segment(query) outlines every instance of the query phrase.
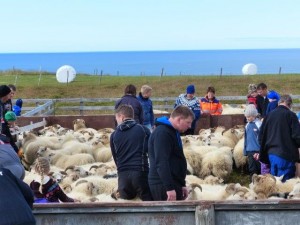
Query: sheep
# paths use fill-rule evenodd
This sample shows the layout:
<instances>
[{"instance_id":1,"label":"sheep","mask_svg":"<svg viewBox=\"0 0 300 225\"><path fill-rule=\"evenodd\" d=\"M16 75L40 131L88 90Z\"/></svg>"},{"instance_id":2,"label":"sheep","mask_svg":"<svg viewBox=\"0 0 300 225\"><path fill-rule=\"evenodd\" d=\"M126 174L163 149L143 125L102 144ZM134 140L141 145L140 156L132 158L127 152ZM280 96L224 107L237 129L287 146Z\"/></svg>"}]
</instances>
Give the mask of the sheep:
<instances>
[{"instance_id":1,"label":"sheep","mask_svg":"<svg viewBox=\"0 0 300 225\"><path fill-rule=\"evenodd\" d=\"M79 177L86 177L92 174L88 172L90 171L87 171L81 167L79 166L72 166L74 165L67 167L65 170L65 171L68 175L71 174L78 174Z\"/></svg>"},{"instance_id":2,"label":"sheep","mask_svg":"<svg viewBox=\"0 0 300 225\"><path fill-rule=\"evenodd\" d=\"M257 194L257 198L260 199L266 199L274 193L276 193L277 189L276 188L276 181L275 177L269 174L264 175L260 175L254 174L252 177L252 181L249 186L251 190L252 190Z\"/></svg>"},{"instance_id":3,"label":"sheep","mask_svg":"<svg viewBox=\"0 0 300 225\"><path fill-rule=\"evenodd\" d=\"M242 174L244 171L244 167L246 166L247 162L247 156L244 156L243 149L244 151L244 136L243 138L239 140L237 144L235 146L233 150L233 157L236 168L241 168Z\"/></svg>"},{"instance_id":4,"label":"sheep","mask_svg":"<svg viewBox=\"0 0 300 225\"><path fill-rule=\"evenodd\" d=\"M232 183L225 185L217 185L201 184L201 186L198 184L193 183L189 185L188 190L189 188L189 194L187 200L226 200L229 196L233 195L236 191L242 185Z\"/></svg>"},{"instance_id":5,"label":"sheep","mask_svg":"<svg viewBox=\"0 0 300 225\"><path fill-rule=\"evenodd\" d=\"M297 182L294 186L292 191L289 193L287 198L290 199L300 199L300 182Z\"/></svg>"},{"instance_id":6,"label":"sheep","mask_svg":"<svg viewBox=\"0 0 300 225\"><path fill-rule=\"evenodd\" d=\"M73 120L73 130L75 131L79 131L81 129L87 128L86 125L85 121L82 119L77 119Z\"/></svg>"},{"instance_id":7,"label":"sheep","mask_svg":"<svg viewBox=\"0 0 300 225\"><path fill-rule=\"evenodd\" d=\"M202 159L202 168L200 173L200 177L204 177L209 175L213 175L220 178L225 179L227 178L232 171L232 167L233 163L231 151L227 149L220 149L205 153Z\"/></svg>"},{"instance_id":8,"label":"sheep","mask_svg":"<svg viewBox=\"0 0 300 225\"><path fill-rule=\"evenodd\" d=\"M96 162L107 162L111 160L112 158L112 153L110 148L106 147L102 147L98 148L94 150L93 151L93 155Z\"/></svg>"},{"instance_id":9,"label":"sheep","mask_svg":"<svg viewBox=\"0 0 300 225\"><path fill-rule=\"evenodd\" d=\"M223 104L223 108L222 115L240 114L244 114L245 109L245 105L241 105L237 107L232 107L231 105L227 104Z\"/></svg>"},{"instance_id":10,"label":"sheep","mask_svg":"<svg viewBox=\"0 0 300 225\"><path fill-rule=\"evenodd\" d=\"M77 166L95 162L94 157L89 154L83 154L85 153L80 154L70 155L66 155L62 153L57 152L55 155L51 154L49 155L50 159L50 163L58 167L65 169L70 166L76 165Z\"/></svg>"},{"instance_id":11,"label":"sheep","mask_svg":"<svg viewBox=\"0 0 300 225\"><path fill-rule=\"evenodd\" d=\"M40 147L42 146L46 147L50 147L52 149L58 149L62 146L58 138L42 137L37 136L33 133L29 133L25 135L21 145L24 153L24 157L22 160L22 162L26 169L29 169L30 165L32 165L35 160L37 157L37 153Z\"/></svg>"},{"instance_id":12,"label":"sheep","mask_svg":"<svg viewBox=\"0 0 300 225\"><path fill-rule=\"evenodd\" d=\"M212 185L217 184L221 184L223 183L223 179L210 175L206 177L203 179L200 178L194 175L187 175L186 178L186 182L189 184L195 183L200 184L208 184Z\"/></svg>"}]
</instances>

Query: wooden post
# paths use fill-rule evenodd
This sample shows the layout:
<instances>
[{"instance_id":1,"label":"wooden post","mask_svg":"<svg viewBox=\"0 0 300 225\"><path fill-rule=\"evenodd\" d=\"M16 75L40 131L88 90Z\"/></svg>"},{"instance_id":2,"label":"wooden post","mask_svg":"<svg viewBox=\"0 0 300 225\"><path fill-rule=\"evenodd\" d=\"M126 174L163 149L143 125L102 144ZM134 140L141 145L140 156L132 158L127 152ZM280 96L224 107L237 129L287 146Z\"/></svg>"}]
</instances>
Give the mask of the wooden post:
<instances>
[{"instance_id":1,"label":"wooden post","mask_svg":"<svg viewBox=\"0 0 300 225\"><path fill-rule=\"evenodd\" d=\"M279 76L281 73L281 67L279 67Z\"/></svg>"},{"instance_id":2,"label":"wooden post","mask_svg":"<svg viewBox=\"0 0 300 225\"><path fill-rule=\"evenodd\" d=\"M103 71L102 69L99 75L99 83L97 84L101 85L102 75L103 75Z\"/></svg>"},{"instance_id":3,"label":"wooden post","mask_svg":"<svg viewBox=\"0 0 300 225\"><path fill-rule=\"evenodd\" d=\"M40 67L40 71L39 69L40 74L39 75L38 86L40 86L41 76L41 65Z\"/></svg>"},{"instance_id":4,"label":"wooden post","mask_svg":"<svg viewBox=\"0 0 300 225\"><path fill-rule=\"evenodd\" d=\"M220 73L220 78L222 75L223 70L221 66Z\"/></svg>"},{"instance_id":5,"label":"wooden post","mask_svg":"<svg viewBox=\"0 0 300 225\"><path fill-rule=\"evenodd\" d=\"M83 116L83 113L84 109L83 111L84 103L82 99L81 98L80 105L80 115Z\"/></svg>"},{"instance_id":6,"label":"wooden post","mask_svg":"<svg viewBox=\"0 0 300 225\"><path fill-rule=\"evenodd\" d=\"M161 73L161 78L163 76L164 72L164 68L162 68Z\"/></svg>"}]
</instances>

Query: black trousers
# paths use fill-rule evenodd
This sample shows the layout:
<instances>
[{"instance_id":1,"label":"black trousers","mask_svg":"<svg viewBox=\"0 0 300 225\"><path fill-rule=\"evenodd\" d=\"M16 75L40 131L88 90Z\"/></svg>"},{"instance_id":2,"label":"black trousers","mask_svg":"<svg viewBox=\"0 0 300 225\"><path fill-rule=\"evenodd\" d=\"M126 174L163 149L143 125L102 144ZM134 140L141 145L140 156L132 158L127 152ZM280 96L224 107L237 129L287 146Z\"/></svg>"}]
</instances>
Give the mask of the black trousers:
<instances>
[{"instance_id":1,"label":"black trousers","mask_svg":"<svg viewBox=\"0 0 300 225\"><path fill-rule=\"evenodd\" d=\"M260 163L259 161L254 159L253 155L258 152L247 152L247 156L248 170L250 175L252 176L254 174L260 174L261 172Z\"/></svg>"},{"instance_id":2,"label":"black trousers","mask_svg":"<svg viewBox=\"0 0 300 225\"><path fill-rule=\"evenodd\" d=\"M121 172L118 172L118 190L121 198L130 200L138 196L139 197L144 201L150 201L153 199L152 198L148 183L148 172L136 171L125 171Z\"/></svg>"},{"instance_id":3,"label":"black trousers","mask_svg":"<svg viewBox=\"0 0 300 225\"><path fill-rule=\"evenodd\" d=\"M149 185L150 187L152 197L154 201L166 201L167 199L167 191L165 187L161 184L156 184L158 185ZM180 186L176 186L175 190L176 192L176 200L183 200L183 196L182 187Z\"/></svg>"}]
</instances>

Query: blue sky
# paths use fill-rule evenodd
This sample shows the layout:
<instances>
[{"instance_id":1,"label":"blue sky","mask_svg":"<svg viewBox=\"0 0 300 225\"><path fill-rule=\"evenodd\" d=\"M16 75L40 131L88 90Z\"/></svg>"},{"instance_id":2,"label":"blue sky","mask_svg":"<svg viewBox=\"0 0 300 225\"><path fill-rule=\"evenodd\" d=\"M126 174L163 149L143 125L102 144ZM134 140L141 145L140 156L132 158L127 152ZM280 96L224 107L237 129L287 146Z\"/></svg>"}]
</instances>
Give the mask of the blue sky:
<instances>
[{"instance_id":1,"label":"blue sky","mask_svg":"<svg viewBox=\"0 0 300 225\"><path fill-rule=\"evenodd\" d=\"M18 0L0 0L0 27L1 31L0 46L0 53L15 52L65 52L88 51L130 51L153 50L195 50L218 49L247 49L270 48L300 48L300 16L299 12L300 6L300 0L180 0L70 0L28 0L24 1Z\"/></svg>"}]
</instances>

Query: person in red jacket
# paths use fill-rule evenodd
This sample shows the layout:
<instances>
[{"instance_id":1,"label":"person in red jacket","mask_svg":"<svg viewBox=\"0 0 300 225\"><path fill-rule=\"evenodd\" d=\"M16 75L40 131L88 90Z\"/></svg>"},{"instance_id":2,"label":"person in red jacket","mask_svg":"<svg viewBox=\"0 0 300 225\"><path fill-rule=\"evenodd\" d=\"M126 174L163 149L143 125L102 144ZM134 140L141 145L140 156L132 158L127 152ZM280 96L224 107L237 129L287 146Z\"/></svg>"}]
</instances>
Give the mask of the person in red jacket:
<instances>
[{"instance_id":1,"label":"person in red jacket","mask_svg":"<svg viewBox=\"0 0 300 225\"><path fill-rule=\"evenodd\" d=\"M208 87L206 96L200 100L201 113L204 114L217 115L221 115L223 110L222 104L221 103L215 96L215 88L213 87Z\"/></svg>"}]
</instances>

